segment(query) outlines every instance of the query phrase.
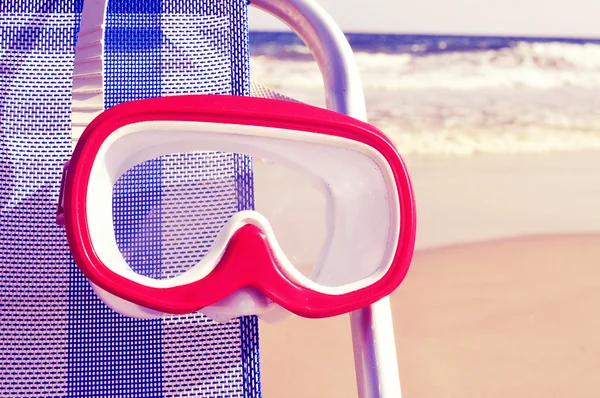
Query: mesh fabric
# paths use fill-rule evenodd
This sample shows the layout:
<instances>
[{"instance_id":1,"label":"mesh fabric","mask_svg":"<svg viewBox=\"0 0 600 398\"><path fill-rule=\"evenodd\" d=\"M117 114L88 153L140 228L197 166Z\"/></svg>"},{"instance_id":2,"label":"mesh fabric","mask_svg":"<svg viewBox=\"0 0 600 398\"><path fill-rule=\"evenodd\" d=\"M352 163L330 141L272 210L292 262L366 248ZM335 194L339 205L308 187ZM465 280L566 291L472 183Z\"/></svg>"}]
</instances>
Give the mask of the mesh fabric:
<instances>
[{"instance_id":1,"label":"mesh fabric","mask_svg":"<svg viewBox=\"0 0 600 398\"><path fill-rule=\"evenodd\" d=\"M70 257L64 230L56 225L54 219L62 166L70 154L70 96L74 46L82 3L74 0L46 1L0 0L0 397L260 397L257 318L240 318L221 326L200 315L170 317L159 320L133 320L114 313L98 300ZM246 0L111 0L109 7L106 42L106 108L127 100L182 93L249 94L249 78ZM235 211L253 208L251 160L242 155L213 153L174 154L139 165L121 177L114 190L114 220L119 248L137 272L154 277L172 276L205 254L219 226ZM200 185L209 195L199 200L194 194Z\"/></svg>"}]
</instances>

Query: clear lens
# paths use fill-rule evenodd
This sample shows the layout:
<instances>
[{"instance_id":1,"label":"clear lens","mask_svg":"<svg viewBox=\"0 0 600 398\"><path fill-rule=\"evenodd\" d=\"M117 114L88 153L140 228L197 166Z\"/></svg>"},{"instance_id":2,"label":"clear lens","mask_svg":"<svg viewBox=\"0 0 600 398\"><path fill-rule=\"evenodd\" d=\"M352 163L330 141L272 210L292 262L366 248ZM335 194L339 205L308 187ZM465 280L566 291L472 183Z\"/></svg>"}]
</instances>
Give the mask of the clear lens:
<instances>
[{"instance_id":1,"label":"clear lens","mask_svg":"<svg viewBox=\"0 0 600 398\"><path fill-rule=\"evenodd\" d=\"M278 243L289 260L304 276L311 277L326 239L326 196L307 175L294 170L279 163L258 158L254 158L254 169L255 207L257 211L266 217L274 231Z\"/></svg>"},{"instance_id":2,"label":"clear lens","mask_svg":"<svg viewBox=\"0 0 600 398\"><path fill-rule=\"evenodd\" d=\"M142 123L106 145L102 159L96 160L91 180L105 178L114 183L112 205L113 222L118 249L133 272L155 279L168 279L181 274L197 264L210 252L216 237L233 215L243 210L255 210L265 216L273 230L284 270L293 278L316 289L339 288L351 289L374 282L389 267L396 245L399 221L397 197L389 166L373 149L353 141L317 134L244 126L230 132L222 125L204 126L205 132L196 132L200 123L183 123L177 130L145 129ZM89 218L92 223L101 222L102 211ZM102 190L88 189L88 200ZM140 149L132 152L133 143ZM303 277L290 271L296 269Z\"/></svg>"},{"instance_id":3,"label":"clear lens","mask_svg":"<svg viewBox=\"0 0 600 398\"><path fill-rule=\"evenodd\" d=\"M198 263L211 248L217 236L229 219L240 210L256 210L267 218L285 255L304 276L310 277L325 242L325 197L305 174L279 163L243 154L208 152L171 154L135 166L120 177L114 188L113 217L119 250L135 272L156 279L166 279L179 275ZM160 259L160 265L147 265Z\"/></svg>"}]
</instances>

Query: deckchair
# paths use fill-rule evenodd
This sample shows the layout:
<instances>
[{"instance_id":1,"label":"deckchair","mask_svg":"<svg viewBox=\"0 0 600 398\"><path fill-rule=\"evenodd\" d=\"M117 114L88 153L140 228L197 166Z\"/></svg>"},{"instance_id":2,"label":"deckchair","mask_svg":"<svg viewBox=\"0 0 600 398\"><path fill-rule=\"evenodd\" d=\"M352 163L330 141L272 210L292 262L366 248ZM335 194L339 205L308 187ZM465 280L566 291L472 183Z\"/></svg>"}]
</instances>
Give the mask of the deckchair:
<instances>
[{"instance_id":1,"label":"deckchair","mask_svg":"<svg viewBox=\"0 0 600 398\"><path fill-rule=\"evenodd\" d=\"M2 0L0 4L1 97L0 196L0 274L2 298L0 314L0 397L146 397L221 396L260 397L260 380L257 317L239 317L225 324L218 324L199 314L169 317L159 320L141 320L124 317L110 310L98 299L70 257L63 230L54 223L62 166L72 152L71 133L78 126L70 118L74 50L83 2L79 0L15 1ZM105 108L125 101L181 93L250 95L246 0L111 0L107 18ZM181 253L181 248L165 237L165 226L159 212L152 212L161 201L180 200L161 189L164 177L184 181L186 167L193 163L229 174L212 189L211 202L223 214L253 207L251 159L242 155L213 153L169 158L143 163L122 177L114 193L114 216L119 246L138 273L160 276L179 272L169 259L185 257L194 262L206 250L215 234L207 225L192 231L169 231L194 242L195 253ZM324 73L328 107L361 119L366 118L362 89L349 45L331 19L313 1L261 0L253 3L287 22L308 45ZM351 315L360 397L400 397L389 302L385 300Z\"/></svg>"}]
</instances>

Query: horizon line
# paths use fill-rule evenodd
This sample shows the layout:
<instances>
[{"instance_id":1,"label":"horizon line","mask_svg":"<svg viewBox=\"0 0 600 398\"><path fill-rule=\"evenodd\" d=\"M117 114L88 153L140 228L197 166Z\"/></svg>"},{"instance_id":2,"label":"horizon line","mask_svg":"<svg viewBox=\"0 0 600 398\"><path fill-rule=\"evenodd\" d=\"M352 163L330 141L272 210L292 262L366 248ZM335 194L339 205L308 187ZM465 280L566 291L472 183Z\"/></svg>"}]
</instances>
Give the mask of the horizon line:
<instances>
[{"instance_id":1,"label":"horizon line","mask_svg":"<svg viewBox=\"0 0 600 398\"><path fill-rule=\"evenodd\" d=\"M344 35L349 35L358 36L362 35L401 36L431 38L435 37L458 38L476 38L499 39L529 40L552 41L577 41L596 42L600 43L600 37L568 36L536 35L513 35L491 34L463 34L451 33L447 34L441 33L419 33L397 32L376 32L354 31L344 31ZM266 34L270 33L277 34L287 34L297 36L294 32L290 31L276 30L269 30L271 29L262 30L250 29L249 34L256 33Z\"/></svg>"}]
</instances>

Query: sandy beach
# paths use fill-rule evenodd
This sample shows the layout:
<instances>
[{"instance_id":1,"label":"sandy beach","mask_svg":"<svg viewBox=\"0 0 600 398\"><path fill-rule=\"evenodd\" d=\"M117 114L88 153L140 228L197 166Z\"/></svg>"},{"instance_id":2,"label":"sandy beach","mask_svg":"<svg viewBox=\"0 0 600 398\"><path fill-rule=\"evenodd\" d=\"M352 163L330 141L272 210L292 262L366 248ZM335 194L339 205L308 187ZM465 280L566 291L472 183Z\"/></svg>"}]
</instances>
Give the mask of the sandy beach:
<instances>
[{"instance_id":1,"label":"sandy beach","mask_svg":"<svg viewBox=\"0 0 600 398\"><path fill-rule=\"evenodd\" d=\"M600 293L600 214L597 210L600 194L596 177L600 171L600 157L596 151L520 155L489 155L462 157L419 157L406 159L412 173L419 206L418 249L410 272L402 286L391 296L400 370L404 397L595 397L600 396ZM349 319L346 315L332 319L314 320L295 318L273 325L261 323L261 352L263 388L265 397L356 397Z\"/></svg>"},{"instance_id":2,"label":"sandy beach","mask_svg":"<svg viewBox=\"0 0 600 398\"><path fill-rule=\"evenodd\" d=\"M600 289L600 183L600 143L598 132L599 64L589 45L550 43L495 44L481 38L466 51L438 52L434 44L424 41L424 54L414 54L374 41L356 54L364 85L370 121L390 136L406 159L416 192L418 215L417 253L405 282L391 297L404 398L600 397ZM265 397L357 397L348 316L324 320L291 319L276 325L261 323L262 379ZM254 46L253 78L269 87L314 105L324 106L319 69L311 61L301 62L301 48L289 47L291 55L276 55L266 43L263 50ZM320 208L317 200L304 196L296 217L285 222L296 227L284 240L301 244L305 231L315 229L305 215ZM273 208L267 199L282 193L281 186L296 187L298 181L271 183L256 173L256 201L259 212ZM286 225L274 225L276 231L286 231ZM450 43L446 37L436 45Z\"/></svg>"}]
</instances>

